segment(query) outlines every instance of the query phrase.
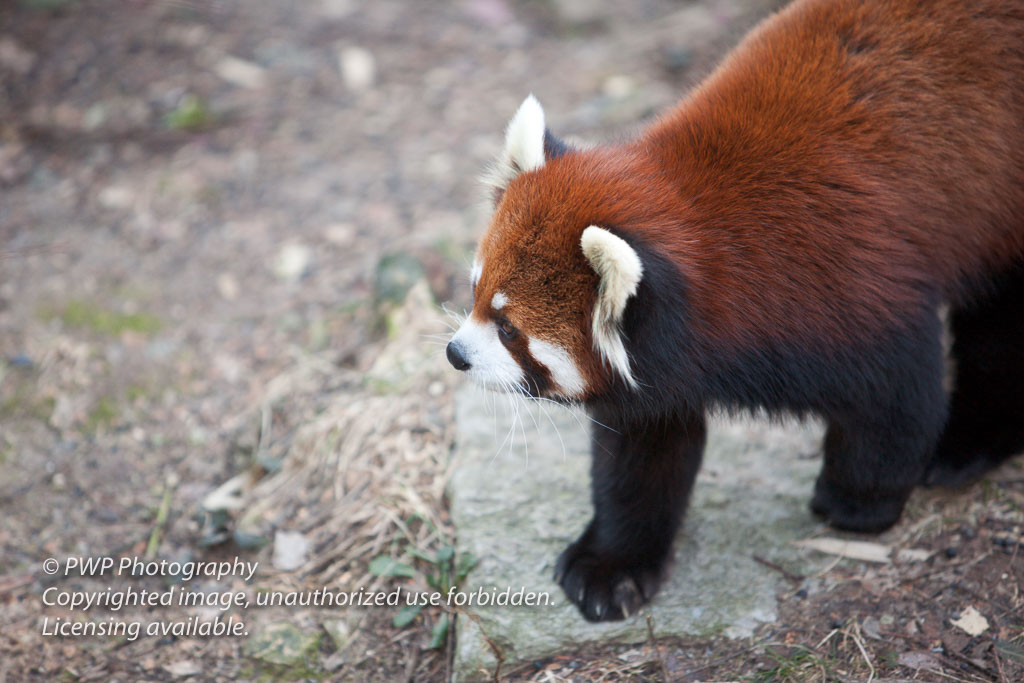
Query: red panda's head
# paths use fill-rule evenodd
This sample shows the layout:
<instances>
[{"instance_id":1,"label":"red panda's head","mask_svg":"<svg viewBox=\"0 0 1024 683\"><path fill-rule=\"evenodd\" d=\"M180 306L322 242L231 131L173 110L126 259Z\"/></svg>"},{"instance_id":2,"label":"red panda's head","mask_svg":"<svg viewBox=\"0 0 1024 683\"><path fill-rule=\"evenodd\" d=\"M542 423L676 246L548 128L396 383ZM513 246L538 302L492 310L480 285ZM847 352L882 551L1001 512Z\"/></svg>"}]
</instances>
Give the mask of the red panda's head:
<instances>
[{"instance_id":1,"label":"red panda's head","mask_svg":"<svg viewBox=\"0 0 1024 683\"><path fill-rule=\"evenodd\" d=\"M615 379L636 386L620 328L627 303L636 292L644 272L641 261L630 245L602 224L624 221L618 174L597 173L594 160L601 152L569 150L546 131L543 109L532 95L525 100L508 126L504 150L490 179L495 191L497 209L477 251L471 274L474 308L448 344L447 355L452 365L486 388L558 399L582 401L598 393Z\"/></svg>"}]
</instances>

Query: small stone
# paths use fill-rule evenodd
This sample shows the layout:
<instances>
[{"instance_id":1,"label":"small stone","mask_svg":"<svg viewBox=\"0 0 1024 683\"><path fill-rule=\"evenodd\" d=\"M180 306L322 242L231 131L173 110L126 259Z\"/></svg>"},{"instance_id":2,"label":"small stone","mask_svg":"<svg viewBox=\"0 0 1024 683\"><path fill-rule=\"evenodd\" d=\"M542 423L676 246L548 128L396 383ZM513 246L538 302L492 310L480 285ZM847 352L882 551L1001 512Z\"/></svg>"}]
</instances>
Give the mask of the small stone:
<instances>
[{"instance_id":1,"label":"small stone","mask_svg":"<svg viewBox=\"0 0 1024 683\"><path fill-rule=\"evenodd\" d=\"M274 265L274 272L280 279L291 282L297 281L306 273L312 259L312 250L307 245L296 243L292 243L284 245L279 252Z\"/></svg>"},{"instance_id":2,"label":"small stone","mask_svg":"<svg viewBox=\"0 0 1024 683\"><path fill-rule=\"evenodd\" d=\"M90 131L98 129L103 126L106 121L108 116L106 106L102 103L96 103L89 107L83 116L82 125L85 129Z\"/></svg>"},{"instance_id":3,"label":"small stone","mask_svg":"<svg viewBox=\"0 0 1024 683\"><path fill-rule=\"evenodd\" d=\"M122 210L131 208L134 203L135 195L130 189L122 185L112 185L104 188L100 191L97 199L102 207L111 210Z\"/></svg>"},{"instance_id":4,"label":"small stone","mask_svg":"<svg viewBox=\"0 0 1024 683\"><path fill-rule=\"evenodd\" d=\"M214 367L221 375L226 380L231 383L237 382L243 375L245 368L238 358L233 355L226 353L220 353L214 356L213 363Z\"/></svg>"},{"instance_id":5,"label":"small stone","mask_svg":"<svg viewBox=\"0 0 1024 683\"><path fill-rule=\"evenodd\" d=\"M281 571L293 571L304 565L308 558L309 548L309 542L302 533L279 530L274 535L273 566Z\"/></svg>"},{"instance_id":6,"label":"small stone","mask_svg":"<svg viewBox=\"0 0 1024 683\"><path fill-rule=\"evenodd\" d=\"M442 395L445 391L445 387L444 383L439 381L435 381L430 384L428 388L428 392L430 396L434 397L438 397Z\"/></svg>"},{"instance_id":7,"label":"small stone","mask_svg":"<svg viewBox=\"0 0 1024 683\"><path fill-rule=\"evenodd\" d=\"M235 301L239 293L239 286L237 280L229 273L221 273L218 277L216 282L217 290L221 297L227 301Z\"/></svg>"},{"instance_id":8,"label":"small stone","mask_svg":"<svg viewBox=\"0 0 1024 683\"><path fill-rule=\"evenodd\" d=\"M248 89L258 89L264 87L267 81L265 69L257 64L232 56L227 56L220 60L213 68L214 72L221 78L231 84Z\"/></svg>"},{"instance_id":9,"label":"small stone","mask_svg":"<svg viewBox=\"0 0 1024 683\"><path fill-rule=\"evenodd\" d=\"M346 246L352 243L356 234L355 226L350 223L336 223L327 226L323 232L324 238L330 243L337 246Z\"/></svg>"},{"instance_id":10,"label":"small stone","mask_svg":"<svg viewBox=\"0 0 1024 683\"><path fill-rule=\"evenodd\" d=\"M340 49L338 58L343 80L346 86L353 91L360 91L365 90L372 86L376 79L376 60L370 52L360 47L350 46Z\"/></svg>"},{"instance_id":11,"label":"small stone","mask_svg":"<svg viewBox=\"0 0 1024 683\"><path fill-rule=\"evenodd\" d=\"M958 550L955 546L950 546L945 549L944 553L946 557L951 559L956 557L958 554Z\"/></svg>"},{"instance_id":12,"label":"small stone","mask_svg":"<svg viewBox=\"0 0 1024 683\"><path fill-rule=\"evenodd\" d=\"M192 660L180 660L163 666L167 672L176 678L183 678L197 675L203 672L200 664Z\"/></svg>"},{"instance_id":13,"label":"small stone","mask_svg":"<svg viewBox=\"0 0 1024 683\"><path fill-rule=\"evenodd\" d=\"M352 13L356 8L354 0L320 0L319 5L319 11L322 16L328 19L334 20L343 19Z\"/></svg>"},{"instance_id":14,"label":"small stone","mask_svg":"<svg viewBox=\"0 0 1024 683\"><path fill-rule=\"evenodd\" d=\"M352 639L353 635L352 630L344 619L337 619L335 620L329 620L322 623L324 629L332 640L335 647L340 650L348 646Z\"/></svg>"},{"instance_id":15,"label":"small stone","mask_svg":"<svg viewBox=\"0 0 1024 683\"><path fill-rule=\"evenodd\" d=\"M670 73L675 75L684 73L693 65L694 55L692 51L689 47L678 45L667 46L662 52L663 62L666 70Z\"/></svg>"},{"instance_id":16,"label":"small stone","mask_svg":"<svg viewBox=\"0 0 1024 683\"><path fill-rule=\"evenodd\" d=\"M105 524L113 524L120 521L120 516L118 513L117 509L107 506L102 506L92 510L89 514L90 518Z\"/></svg>"},{"instance_id":17,"label":"small stone","mask_svg":"<svg viewBox=\"0 0 1024 683\"><path fill-rule=\"evenodd\" d=\"M482 25L493 29L511 23L514 19L514 14L504 0L471 0L463 3L464 10L474 19Z\"/></svg>"},{"instance_id":18,"label":"small stone","mask_svg":"<svg viewBox=\"0 0 1024 683\"><path fill-rule=\"evenodd\" d=\"M67 394L61 393L55 398L54 407L49 420L50 424L57 429L63 431L69 429L73 424L76 419L79 412L78 408L72 400Z\"/></svg>"},{"instance_id":19,"label":"small stone","mask_svg":"<svg viewBox=\"0 0 1024 683\"><path fill-rule=\"evenodd\" d=\"M554 0L554 5L562 20L572 24L586 24L598 21L603 17L604 9L600 3L589 0Z\"/></svg>"},{"instance_id":20,"label":"small stone","mask_svg":"<svg viewBox=\"0 0 1024 683\"><path fill-rule=\"evenodd\" d=\"M182 25L174 24L169 24L165 31L165 36L168 41L185 47L196 48L204 46L210 42L210 30L203 24Z\"/></svg>"},{"instance_id":21,"label":"small stone","mask_svg":"<svg viewBox=\"0 0 1024 683\"><path fill-rule=\"evenodd\" d=\"M13 367L22 368L29 368L33 367L34 363L30 357L23 353L16 353L8 359L8 363Z\"/></svg>"},{"instance_id":22,"label":"small stone","mask_svg":"<svg viewBox=\"0 0 1024 683\"><path fill-rule=\"evenodd\" d=\"M605 80L602 90L605 95L614 99L622 99L630 95L635 89L635 85L633 81L630 77L623 75L614 75Z\"/></svg>"},{"instance_id":23,"label":"small stone","mask_svg":"<svg viewBox=\"0 0 1024 683\"><path fill-rule=\"evenodd\" d=\"M12 38L8 36L0 37L0 67L4 70L10 71L20 76L24 76L28 74L34 66L36 59L36 55L30 51L22 47Z\"/></svg>"},{"instance_id":24,"label":"small stone","mask_svg":"<svg viewBox=\"0 0 1024 683\"><path fill-rule=\"evenodd\" d=\"M54 491L59 491L57 492L65 491L67 487L67 483L65 475L59 472L54 474L51 480L51 485Z\"/></svg>"}]
</instances>

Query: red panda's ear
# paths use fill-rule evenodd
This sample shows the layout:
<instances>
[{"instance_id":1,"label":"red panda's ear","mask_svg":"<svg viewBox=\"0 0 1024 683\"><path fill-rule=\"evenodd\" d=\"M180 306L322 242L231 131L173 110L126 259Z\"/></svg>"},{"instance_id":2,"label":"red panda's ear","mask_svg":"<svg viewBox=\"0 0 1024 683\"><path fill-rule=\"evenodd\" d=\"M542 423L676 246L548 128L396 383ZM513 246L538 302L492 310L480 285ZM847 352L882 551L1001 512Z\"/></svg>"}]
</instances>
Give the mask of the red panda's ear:
<instances>
[{"instance_id":1,"label":"red panda's ear","mask_svg":"<svg viewBox=\"0 0 1024 683\"><path fill-rule=\"evenodd\" d=\"M517 173L540 169L545 163L544 149L545 114L538 100L531 94L523 102L509 123L506 130L505 143L502 159Z\"/></svg>"},{"instance_id":2,"label":"red panda's ear","mask_svg":"<svg viewBox=\"0 0 1024 683\"><path fill-rule=\"evenodd\" d=\"M592 335L594 347L605 361L633 387L637 384L631 374L629 359L622 340L621 323L627 302L636 292L643 274L643 266L637 253L626 241L607 230L597 226L590 226L583 231L581 245L584 256L599 277L599 283L592 321Z\"/></svg>"},{"instance_id":3,"label":"red panda's ear","mask_svg":"<svg viewBox=\"0 0 1024 683\"><path fill-rule=\"evenodd\" d=\"M496 204L511 180L521 173L536 170L543 167L546 160L565 154L570 149L546 129L544 112L538 100L531 94L523 102L507 126L503 152L484 180L493 187Z\"/></svg>"}]
</instances>

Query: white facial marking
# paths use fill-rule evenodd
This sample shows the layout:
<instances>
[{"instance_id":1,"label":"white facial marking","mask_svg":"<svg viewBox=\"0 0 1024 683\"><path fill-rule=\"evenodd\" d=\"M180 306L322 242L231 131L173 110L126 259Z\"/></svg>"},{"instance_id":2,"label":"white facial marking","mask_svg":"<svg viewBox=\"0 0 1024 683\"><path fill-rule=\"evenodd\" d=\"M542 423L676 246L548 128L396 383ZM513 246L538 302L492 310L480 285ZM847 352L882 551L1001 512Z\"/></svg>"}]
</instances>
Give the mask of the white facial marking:
<instances>
[{"instance_id":1,"label":"white facial marking","mask_svg":"<svg viewBox=\"0 0 1024 683\"><path fill-rule=\"evenodd\" d=\"M474 259L470 273L471 288L475 288L479 281L482 274L483 266L482 262Z\"/></svg>"},{"instance_id":2,"label":"white facial marking","mask_svg":"<svg viewBox=\"0 0 1024 683\"><path fill-rule=\"evenodd\" d=\"M502 292L498 291L493 295L491 303L491 307L495 310L500 310L508 303L508 299L506 295Z\"/></svg>"},{"instance_id":3,"label":"white facial marking","mask_svg":"<svg viewBox=\"0 0 1024 683\"><path fill-rule=\"evenodd\" d=\"M500 391L507 391L513 387L521 386L524 380L522 369L499 339L496 325L492 322L481 323L470 317L462 325L450 341L458 345L470 367L466 372L473 381L483 387Z\"/></svg>"},{"instance_id":4,"label":"white facial marking","mask_svg":"<svg viewBox=\"0 0 1024 683\"><path fill-rule=\"evenodd\" d=\"M633 387L637 386L631 372L628 356L623 343L620 326L626 303L636 292L643 273L642 263L634 250L623 240L609 231L597 226L590 226L584 230L581 240L581 247L586 258L600 278L600 282L592 320L593 344L603 359Z\"/></svg>"},{"instance_id":5,"label":"white facial marking","mask_svg":"<svg viewBox=\"0 0 1024 683\"><path fill-rule=\"evenodd\" d=\"M585 393L586 383L577 365L567 350L560 346L540 339L530 338L528 346L533 358L548 368L554 381L561 390L561 394L568 398L575 398L580 397Z\"/></svg>"}]
</instances>

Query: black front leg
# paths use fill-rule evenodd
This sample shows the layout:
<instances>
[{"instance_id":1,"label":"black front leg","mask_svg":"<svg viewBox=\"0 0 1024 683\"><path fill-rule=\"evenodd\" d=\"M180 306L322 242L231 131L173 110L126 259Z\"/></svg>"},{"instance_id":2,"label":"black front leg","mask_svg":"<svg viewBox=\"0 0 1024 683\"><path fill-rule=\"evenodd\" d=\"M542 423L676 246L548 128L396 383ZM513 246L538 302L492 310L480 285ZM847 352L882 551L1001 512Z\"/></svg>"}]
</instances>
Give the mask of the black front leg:
<instances>
[{"instance_id":1,"label":"black front leg","mask_svg":"<svg viewBox=\"0 0 1024 683\"><path fill-rule=\"evenodd\" d=\"M557 563L556 579L589 621L620 620L635 612L654 595L661 581L702 457L706 434L703 414L689 413L632 425L622 425L604 411L594 410L591 415L600 425L594 424L592 436L592 495L595 513L584 533L564 551Z\"/></svg>"}]
</instances>

